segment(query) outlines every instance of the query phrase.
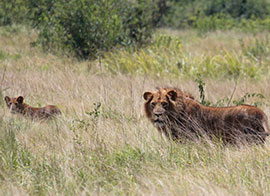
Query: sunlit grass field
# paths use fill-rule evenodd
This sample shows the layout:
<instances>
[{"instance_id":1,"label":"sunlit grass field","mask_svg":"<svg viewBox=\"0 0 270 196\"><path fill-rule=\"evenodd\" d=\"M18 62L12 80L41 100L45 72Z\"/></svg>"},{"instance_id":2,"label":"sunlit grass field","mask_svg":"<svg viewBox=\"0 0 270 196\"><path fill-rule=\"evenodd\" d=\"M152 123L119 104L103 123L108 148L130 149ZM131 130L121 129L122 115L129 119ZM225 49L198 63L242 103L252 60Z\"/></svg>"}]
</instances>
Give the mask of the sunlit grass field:
<instances>
[{"instance_id":1,"label":"sunlit grass field","mask_svg":"<svg viewBox=\"0 0 270 196\"><path fill-rule=\"evenodd\" d=\"M46 52L30 45L36 39L36 32L21 26L0 28L0 183L0 195L7 195L268 195L270 191L270 139L262 146L224 146L207 142L198 142L174 143L159 135L157 131L143 115L143 91L154 90L156 86L174 86L191 93L200 101L200 95L196 79L199 73L204 82L205 98L213 105L226 105L231 98L230 105L239 102L245 97L244 102L258 105L270 118L269 101L270 97L269 60L270 47L267 33L253 34L234 32L218 32L199 35L192 31L177 31L161 29L154 35L153 43L144 48L136 50L114 50L113 52L103 53L99 59L94 61L79 60L65 55ZM3 100L6 95L13 97L23 95L27 104L38 107L48 104L55 104L62 110L62 117L48 122L34 122L19 115L11 115ZM244 96L256 93L264 96Z\"/></svg>"}]
</instances>

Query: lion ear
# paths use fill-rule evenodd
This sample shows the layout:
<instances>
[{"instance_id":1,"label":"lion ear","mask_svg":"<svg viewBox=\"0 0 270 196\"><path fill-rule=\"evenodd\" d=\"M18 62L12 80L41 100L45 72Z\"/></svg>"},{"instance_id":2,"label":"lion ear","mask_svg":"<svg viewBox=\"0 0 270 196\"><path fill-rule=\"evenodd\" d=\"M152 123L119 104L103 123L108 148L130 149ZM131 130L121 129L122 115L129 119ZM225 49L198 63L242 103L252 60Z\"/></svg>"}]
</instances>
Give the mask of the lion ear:
<instances>
[{"instance_id":1,"label":"lion ear","mask_svg":"<svg viewBox=\"0 0 270 196\"><path fill-rule=\"evenodd\" d=\"M18 96L20 97L16 97L18 98L16 99L18 102L18 103L22 104L24 99L22 96Z\"/></svg>"},{"instance_id":2,"label":"lion ear","mask_svg":"<svg viewBox=\"0 0 270 196\"><path fill-rule=\"evenodd\" d=\"M146 101L150 100L153 96L153 93L151 92L145 92L143 96Z\"/></svg>"},{"instance_id":3,"label":"lion ear","mask_svg":"<svg viewBox=\"0 0 270 196\"><path fill-rule=\"evenodd\" d=\"M5 98L4 98L7 104L8 104L8 103L11 99L9 98L11 97L5 96Z\"/></svg>"},{"instance_id":4,"label":"lion ear","mask_svg":"<svg viewBox=\"0 0 270 196\"><path fill-rule=\"evenodd\" d=\"M177 97L177 92L174 90L172 90L167 93L167 94L170 98L171 100L175 101Z\"/></svg>"}]
</instances>

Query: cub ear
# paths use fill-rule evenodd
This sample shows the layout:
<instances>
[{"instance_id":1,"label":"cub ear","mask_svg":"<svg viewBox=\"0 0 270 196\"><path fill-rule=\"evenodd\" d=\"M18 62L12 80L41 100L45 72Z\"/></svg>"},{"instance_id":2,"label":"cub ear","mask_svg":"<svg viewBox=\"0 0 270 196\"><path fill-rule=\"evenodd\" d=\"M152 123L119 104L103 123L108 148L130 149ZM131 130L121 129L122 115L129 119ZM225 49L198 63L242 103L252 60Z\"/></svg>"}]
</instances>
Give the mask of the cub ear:
<instances>
[{"instance_id":1,"label":"cub ear","mask_svg":"<svg viewBox=\"0 0 270 196\"><path fill-rule=\"evenodd\" d=\"M143 96L146 101L150 100L151 98L152 100L153 94L152 92L151 92L145 92Z\"/></svg>"},{"instance_id":2,"label":"cub ear","mask_svg":"<svg viewBox=\"0 0 270 196\"><path fill-rule=\"evenodd\" d=\"M171 100L175 101L177 97L177 92L174 90L172 90L167 93L167 94Z\"/></svg>"},{"instance_id":3,"label":"cub ear","mask_svg":"<svg viewBox=\"0 0 270 196\"><path fill-rule=\"evenodd\" d=\"M11 97L6 96L4 97L6 98L4 98L7 104L11 99L9 98Z\"/></svg>"},{"instance_id":4,"label":"cub ear","mask_svg":"<svg viewBox=\"0 0 270 196\"><path fill-rule=\"evenodd\" d=\"M16 99L18 102L18 103L22 104L24 99L22 96L18 96L20 97L16 97L18 98Z\"/></svg>"}]
</instances>

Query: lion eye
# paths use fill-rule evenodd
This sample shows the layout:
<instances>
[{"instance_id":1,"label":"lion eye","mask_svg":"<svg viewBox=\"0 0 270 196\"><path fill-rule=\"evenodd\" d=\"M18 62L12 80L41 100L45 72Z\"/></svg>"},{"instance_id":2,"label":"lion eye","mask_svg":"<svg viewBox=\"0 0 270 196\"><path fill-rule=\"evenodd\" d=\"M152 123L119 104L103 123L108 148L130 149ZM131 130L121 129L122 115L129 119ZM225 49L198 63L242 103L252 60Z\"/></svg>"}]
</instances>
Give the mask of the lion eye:
<instances>
[{"instance_id":1,"label":"lion eye","mask_svg":"<svg viewBox=\"0 0 270 196\"><path fill-rule=\"evenodd\" d=\"M153 109L156 105L156 103L152 102L151 105Z\"/></svg>"},{"instance_id":2,"label":"lion eye","mask_svg":"<svg viewBox=\"0 0 270 196\"><path fill-rule=\"evenodd\" d=\"M168 107L168 103L167 102L163 102L162 104L163 108L167 108Z\"/></svg>"},{"instance_id":3,"label":"lion eye","mask_svg":"<svg viewBox=\"0 0 270 196\"><path fill-rule=\"evenodd\" d=\"M15 106L19 105L17 104L19 103L15 103Z\"/></svg>"}]
</instances>

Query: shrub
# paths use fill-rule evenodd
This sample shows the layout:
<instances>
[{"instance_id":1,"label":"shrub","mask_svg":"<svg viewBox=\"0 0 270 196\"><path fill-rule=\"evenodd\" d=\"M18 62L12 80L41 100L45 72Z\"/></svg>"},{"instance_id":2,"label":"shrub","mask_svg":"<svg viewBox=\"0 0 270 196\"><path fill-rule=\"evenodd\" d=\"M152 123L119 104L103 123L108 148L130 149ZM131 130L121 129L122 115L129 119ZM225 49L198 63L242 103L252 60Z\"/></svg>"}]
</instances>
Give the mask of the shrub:
<instances>
[{"instance_id":1,"label":"shrub","mask_svg":"<svg viewBox=\"0 0 270 196\"><path fill-rule=\"evenodd\" d=\"M0 26L10 25L14 23L20 23L25 22L25 21L27 17L27 8L25 5L25 1L23 0L1 0L0 3Z\"/></svg>"},{"instance_id":2,"label":"shrub","mask_svg":"<svg viewBox=\"0 0 270 196\"><path fill-rule=\"evenodd\" d=\"M130 1L120 0L79 0L81 1L72 0L67 2L63 0L47 1L34 1L30 0L28 5L33 11L31 16L34 26L37 26L40 30L39 39L38 37L37 43L41 44L46 49L51 49L56 48L75 53L77 56L85 58L94 58L98 56L99 51L108 51L114 47L141 44L148 40L151 36L152 24L152 20L151 16L155 9L155 7L152 8L152 3L146 0Z\"/></svg>"}]
</instances>

